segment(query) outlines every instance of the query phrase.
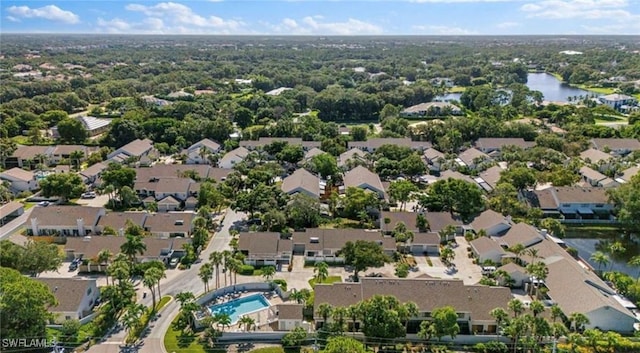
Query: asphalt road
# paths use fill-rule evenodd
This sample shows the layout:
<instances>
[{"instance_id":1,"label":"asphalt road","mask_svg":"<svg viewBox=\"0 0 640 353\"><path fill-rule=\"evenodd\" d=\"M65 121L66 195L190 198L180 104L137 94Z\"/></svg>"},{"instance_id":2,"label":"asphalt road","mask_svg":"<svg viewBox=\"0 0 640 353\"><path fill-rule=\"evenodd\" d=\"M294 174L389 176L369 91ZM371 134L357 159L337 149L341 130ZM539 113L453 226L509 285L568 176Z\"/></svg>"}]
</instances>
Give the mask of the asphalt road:
<instances>
[{"instance_id":1,"label":"asphalt road","mask_svg":"<svg viewBox=\"0 0 640 353\"><path fill-rule=\"evenodd\" d=\"M228 209L226 212L222 227L211 239L207 248L203 250L200 257L202 261L181 272L179 276L174 276L161 284L161 295L168 295L175 296L178 292L188 291L193 292L196 297L204 292L204 286L198 275L199 268L208 260L210 254L215 251L231 250L229 243L231 239L230 228L247 216L243 213L238 213ZM144 353L166 353L163 342L164 334L170 326L172 321L179 312L179 305L176 301L172 301L162 310L159 317L149 325L150 330L140 346L132 348L125 347L123 341L124 337L123 333L114 334L105 342L91 347L87 352L92 353L131 353L135 352ZM138 302L148 306L152 306L152 299L150 295Z\"/></svg>"}]
</instances>

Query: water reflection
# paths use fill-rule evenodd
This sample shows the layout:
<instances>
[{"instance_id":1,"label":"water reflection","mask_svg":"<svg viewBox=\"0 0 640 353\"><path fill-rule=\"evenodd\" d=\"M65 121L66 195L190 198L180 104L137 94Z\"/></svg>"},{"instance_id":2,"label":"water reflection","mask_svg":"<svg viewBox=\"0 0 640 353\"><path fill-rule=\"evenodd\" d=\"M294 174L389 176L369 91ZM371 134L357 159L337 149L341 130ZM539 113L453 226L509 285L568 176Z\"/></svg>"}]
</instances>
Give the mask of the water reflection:
<instances>
[{"instance_id":1,"label":"water reflection","mask_svg":"<svg viewBox=\"0 0 640 353\"><path fill-rule=\"evenodd\" d=\"M640 254L640 244L637 242L625 237L626 238L567 238L563 239L568 246L577 249L580 256L595 268L598 268L598 264L589 258L595 251L600 251L604 253L609 257L610 263L601 269L608 271L616 271L625 273L635 278L637 275L638 270L632 267L627 264L631 257ZM624 253L611 253L610 248L611 244L616 241L620 241L623 246L626 250Z\"/></svg>"}]
</instances>

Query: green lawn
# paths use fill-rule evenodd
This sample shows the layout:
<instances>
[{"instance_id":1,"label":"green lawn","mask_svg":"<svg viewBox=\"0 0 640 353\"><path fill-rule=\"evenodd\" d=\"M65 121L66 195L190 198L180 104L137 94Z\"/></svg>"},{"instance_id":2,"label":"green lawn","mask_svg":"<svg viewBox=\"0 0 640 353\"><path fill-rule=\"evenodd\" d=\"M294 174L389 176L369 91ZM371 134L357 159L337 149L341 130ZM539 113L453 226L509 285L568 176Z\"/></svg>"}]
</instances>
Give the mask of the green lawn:
<instances>
[{"instance_id":1,"label":"green lawn","mask_svg":"<svg viewBox=\"0 0 640 353\"><path fill-rule=\"evenodd\" d=\"M156 305L156 311L159 311L165 306L169 303L172 298L171 296L163 296L160 300Z\"/></svg>"},{"instance_id":2,"label":"green lawn","mask_svg":"<svg viewBox=\"0 0 640 353\"><path fill-rule=\"evenodd\" d=\"M601 94L611 94L615 92L615 88L599 87L592 87L584 85L578 85L577 87L585 90Z\"/></svg>"},{"instance_id":3,"label":"green lawn","mask_svg":"<svg viewBox=\"0 0 640 353\"><path fill-rule=\"evenodd\" d=\"M250 351L249 353L285 353L285 351L282 347L278 346L273 346L275 347L268 347L258 348Z\"/></svg>"},{"instance_id":4,"label":"green lawn","mask_svg":"<svg viewBox=\"0 0 640 353\"><path fill-rule=\"evenodd\" d=\"M448 93L461 93L465 92L466 88L467 87L458 86L454 86L454 87L447 89Z\"/></svg>"},{"instance_id":5,"label":"green lawn","mask_svg":"<svg viewBox=\"0 0 640 353\"><path fill-rule=\"evenodd\" d=\"M175 330L172 325L165 334L164 338L164 342L165 348L167 352L182 353L206 353L205 349L200 343L199 345L197 337L193 334L186 334L183 336L179 330Z\"/></svg>"},{"instance_id":6,"label":"green lawn","mask_svg":"<svg viewBox=\"0 0 640 353\"><path fill-rule=\"evenodd\" d=\"M25 211L35 206L38 203L30 202L24 202L23 205L24 205L24 209Z\"/></svg>"},{"instance_id":7,"label":"green lawn","mask_svg":"<svg viewBox=\"0 0 640 353\"><path fill-rule=\"evenodd\" d=\"M340 282L342 281L342 278L339 276L328 276L323 282L322 280L322 284L330 284ZM315 278L313 278L308 281L308 282L313 289L317 283Z\"/></svg>"}]
</instances>

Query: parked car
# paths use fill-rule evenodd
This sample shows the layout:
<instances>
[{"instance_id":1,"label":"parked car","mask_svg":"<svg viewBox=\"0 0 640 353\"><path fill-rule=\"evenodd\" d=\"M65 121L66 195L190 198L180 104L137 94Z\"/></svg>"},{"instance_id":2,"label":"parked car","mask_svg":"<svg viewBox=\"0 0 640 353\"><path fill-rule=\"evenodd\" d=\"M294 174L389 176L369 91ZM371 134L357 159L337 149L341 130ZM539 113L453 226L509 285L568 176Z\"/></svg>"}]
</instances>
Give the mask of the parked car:
<instances>
[{"instance_id":1,"label":"parked car","mask_svg":"<svg viewBox=\"0 0 640 353\"><path fill-rule=\"evenodd\" d=\"M96 196L98 195L94 192L86 192L81 195L82 200L83 199L90 199L98 197Z\"/></svg>"},{"instance_id":2,"label":"parked car","mask_svg":"<svg viewBox=\"0 0 640 353\"><path fill-rule=\"evenodd\" d=\"M48 201L41 201L43 202L39 202L37 205L42 207L46 207L50 205L50 202Z\"/></svg>"}]
</instances>

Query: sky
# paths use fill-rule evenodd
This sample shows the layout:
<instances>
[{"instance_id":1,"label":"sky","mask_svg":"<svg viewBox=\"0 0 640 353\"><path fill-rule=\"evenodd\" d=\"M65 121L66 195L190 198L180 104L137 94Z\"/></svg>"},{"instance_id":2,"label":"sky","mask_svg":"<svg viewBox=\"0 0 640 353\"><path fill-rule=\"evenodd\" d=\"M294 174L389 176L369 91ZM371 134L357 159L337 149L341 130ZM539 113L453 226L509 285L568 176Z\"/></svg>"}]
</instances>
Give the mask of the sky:
<instances>
[{"instance_id":1,"label":"sky","mask_svg":"<svg viewBox=\"0 0 640 353\"><path fill-rule=\"evenodd\" d=\"M206 34L229 35L533 35L537 34L558 35L613 34L640 35L640 0L364 0L211 0L183 1L123 0L101 1L47 0L21 1L1 0L0 33L77 33L114 34Z\"/></svg>"}]
</instances>

